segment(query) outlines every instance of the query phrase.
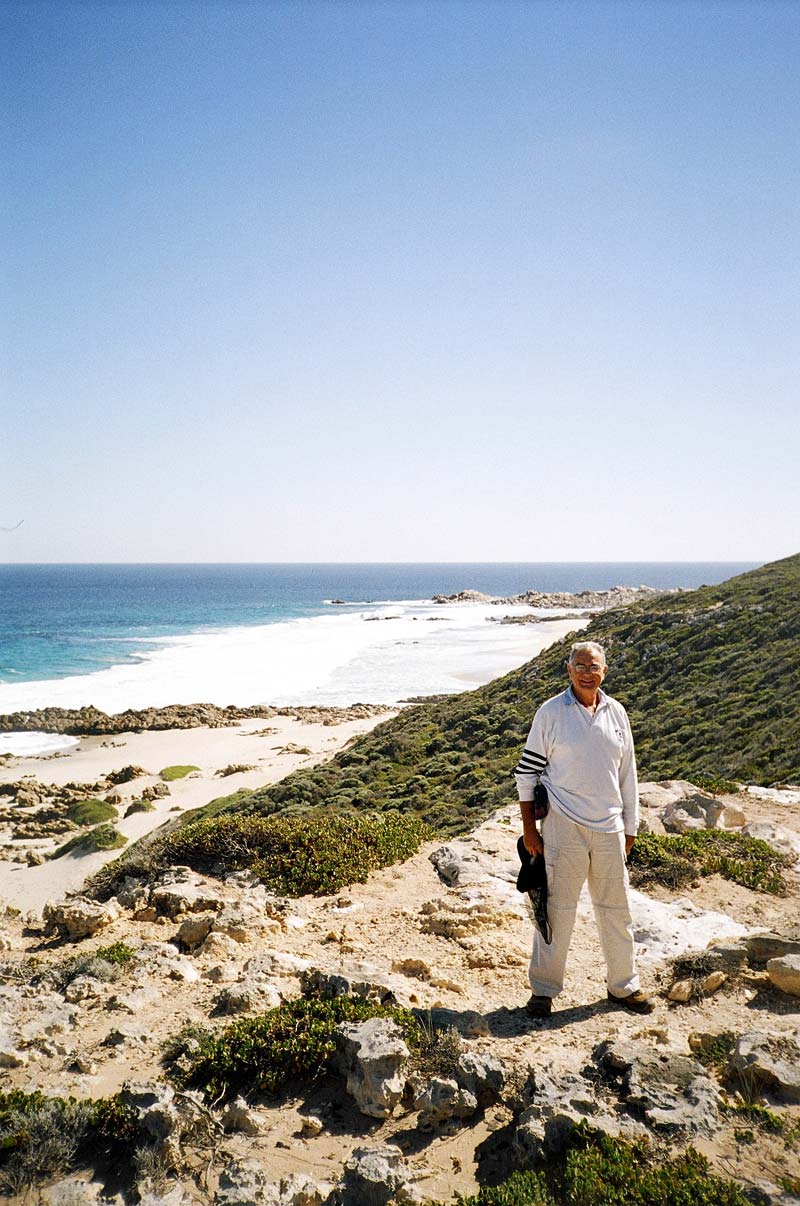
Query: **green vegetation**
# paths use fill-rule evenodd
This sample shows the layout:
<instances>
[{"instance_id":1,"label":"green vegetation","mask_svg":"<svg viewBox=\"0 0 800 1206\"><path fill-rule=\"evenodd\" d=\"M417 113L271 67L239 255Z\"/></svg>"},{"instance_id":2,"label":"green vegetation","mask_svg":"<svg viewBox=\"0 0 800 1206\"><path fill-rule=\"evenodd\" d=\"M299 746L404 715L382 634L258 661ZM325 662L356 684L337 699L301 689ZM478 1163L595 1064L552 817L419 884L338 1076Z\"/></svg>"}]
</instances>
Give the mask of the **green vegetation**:
<instances>
[{"instance_id":1,"label":"green vegetation","mask_svg":"<svg viewBox=\"0 0 800 1206\"><path fill-rule=\"evenodd\" d=\"M708 1069L719 1074L726 1070L729 1057L736 1041L736 1035L728 1030L714 1035L704 1036L702 1044L693 1051L694 1057Z\"/></svg>"},{"instance_id":2,"label":"green vegetation","mask_svg":"<svg viewBox=\"0 0 800 1206\"><path fill-rule=\"evenodd\" d=\"M240 1092L277 1093L293 1081L309 1082L325 1072L336 1049L334 1034L336 1026L342 1021L361 1021L371 1017L389 1017L397 1022L408 1042L413 1044L419 1035L419 1024L408 1010L338 997L330 1000L304 998L288 1002L258 1017L237 1021L217 1034L192 1032L199 1048L189 1058L188 1069L173 1073L182 1085L202 1088L211 1099L224 1100Z\"/></svg>"},{"instance_id":3,"label":"green vegetation","mask_svg":"<svg viewBox=\"0 0 800 1206\"><path fill-rule=\"evenodd\" d=\"M685 778L727 788L738 782L800 781L800 746L788 736L800 729L800 695L794 688L794 669L800 631L800 554L710 587L652 598L596 616L580 635L606 645L611 669L605 686L629 708L643 779ZM222 830L217 840L197 823L219 817L298 818L316 809L315 833L334 816L401 813L421 819L442 837L469 831L496 809L516 799L512 774L537 705L566 686L564 663L574 636L568 636L521 668L475 691L414 705L365 734L329 762L296 771L277 784L220 798L180 820L194 832L203 851L216 847L218 862L226 862L230 835L235 866L245 865L240 830ZM734 835L712 833L709 837L638 841L633 862L637 874L674 886L715 871L761 891L782 891L782 866L763 844ZM138 857L146 870L149 855L135 853L126 865L132 874ZM158 866L159 847L149 845Z\"/></svg>"},{"instance_id":4,"label":"green vegetation","mask_svg":"<svg viewBox=\"0 0 800 1206\"><path fill-rule=\"evenodd\" d=\"M765 1133L780 1135L784 1133L785 1123L783 1119L768 1108L757 1104L739 1103L726 1106L726 1111L737 1120L749 1123Z\"/></svg>"},{"instance_id":5,"label":"green vegetation","mask_svg":"<svg viewBox=\"0 0 800 1206\"><path fill-rule=\"evenodd\" d=\"M7 1092L0 1092L0 1189L8 1193L18 1193L48 1177L62 1176L75 1168L86 1167L101 1154L116 1149L123 1153L139 1135L136 1111L123 1105L117 1097L97 1100L81 1100L45 1096L39 1090L29 1093L19 1090Z\"/></svg>"},{"instance_id":6,"label":"green vegetation","mask_svg":"<svg viewBox=\"0 0 800 1206\"><path fill-rule=\"evenodd\" d=\"M150 800L140 799L131 802L126 809L124 815L126 818L137 813L150 812L155 810L155 806Z\"/></svg>"},{"instance_id":7,"label":"green vegetation","mask_svg":"<svg viewBox=\"0 0 800 1206\"><path fill-rule=\"evenodd\" d=\"M793 864L793 858L780 854L764 841L735 833L718 830L694 830L681 835L640 834L628 858L632 883L637 887L659 884L672 888L682 886L700 877L718 873L730 880L757 891L781 895L787 888L782 872Z\"/></svg>"},{"instance_id":8,"label":"green vegetation","mask_svg":"<svg viewBox=\"0 0 800 1206\"><path fill-rule=\"evenodd\" d=\"M550 1161L544 1169L515 1173L502 1185L482 1188L477 1195L457 1198L453 1206L752 1206L752 1200L736 1183L713 1174L705 1157L692 1148L672 1158L659 1158L646 1141L629 1143L606 1136L581 1123L574 1130L564 1152Z\"/></svg>"},{"instance_id":9,"label":"green vegetation","mask_svg":"<svg viewBox=\"0 0 800 1206\"><path fill-rule=\"evenodd\" d=\"M110 896L126 874L153 873L158 869L178 864L211 874L221 866L228 870L249 868L263 879L271 891L284 895L331 894L356 882L364 882L371 871L411 857L430 833L416 817L392 813L374 816L343 816L319 810L312 816L265 817L239 814L208 818L161 836L101 869L89 882L95 895Z\"/></svg>"},{"instance_id":10,"label":"green vegetation","mask_svg":"<svg viewBox=\"0 0 800 1206\"><path fill-rule=\"evenodd\" d=\"M66 814L69 820L82 827L91 826L117 818L117 811L114 806L103 800L88 798L82 800L74 801L70 804Z\"/></svg>"},{"instance_id":11,"label":"green vegetation","mask_svg":"<svg viewBox=\"0 0 800 1206\"><path fill-rule=\"evenodd\" d=\"M121 848L127 844L128 839L111 825L106 823L97 826L88 831L74 836L60 846L49 855L49 859L57 859L72 851L82 854Z\"/></svg>"},{"instance_id":12,"label":"green vegetation","mask_svg":"<svg viewBox=\"0 0 800 1206\"><path fill-rule=\"evenodd\" d=\"M649 600L598 615L580 635L605 644L611 665L605 687L625 704L630 714L643 779L684 778L727 789L737 780L764 783L800 780L800 747L787 736L800 728L800 697L794 689L793 670L800 633L800 554L713 586ZM521 668L472 692L411 707L364 735L328 763L299 771L244 798L211 802L204 816L238 809L263 814L302 812L313 806L357 811L392 809L415 812L443 835L471 829L495 808L515 798L512 772L537 705L566 686L564 664L573 637L567 637Z\"/></svg>"},{"instance_id":13,"label":"green vegetation","mask_svg":"<svg viewBox=\"0 0 800 1206\"><path fill-rule=\"evenodd\" d=\"M199 770L198 766L188 765L174 765L163 768L159 773L160 777L163 781L169 782L181 779L191 773Z\"/></svg>"},{"instance_id":14,"label":"green vegetation","mask_svg":"<svg viewBox=\"0 0 800 1206\"><path fill-rule=\"evenodd\" d=\"M107 946L99 948L94 952L94 957L117 966L122 967L126 966L133 958L135 954L135 950L122 941L118 941Z\"/></svg>"}]
</instances>

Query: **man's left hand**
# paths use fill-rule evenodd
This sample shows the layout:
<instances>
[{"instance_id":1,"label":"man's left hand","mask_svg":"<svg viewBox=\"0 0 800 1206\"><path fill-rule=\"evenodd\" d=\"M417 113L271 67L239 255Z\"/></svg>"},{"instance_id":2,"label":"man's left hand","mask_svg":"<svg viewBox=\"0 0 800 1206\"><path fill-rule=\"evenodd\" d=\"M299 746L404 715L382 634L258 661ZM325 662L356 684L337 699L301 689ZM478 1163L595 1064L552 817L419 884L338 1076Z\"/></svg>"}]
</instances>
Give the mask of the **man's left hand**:
<instances>
[{"instance_id":1,"label":"man's left hand","mask_svg":"<svg viewBox=\"0 0 800 1206\"><path fill-rule=\"evenodd\" d=\"M627 835L625 837L625 852L626 858L630 853L635 841L635 836Z\"/></svg>"}]
</instances>

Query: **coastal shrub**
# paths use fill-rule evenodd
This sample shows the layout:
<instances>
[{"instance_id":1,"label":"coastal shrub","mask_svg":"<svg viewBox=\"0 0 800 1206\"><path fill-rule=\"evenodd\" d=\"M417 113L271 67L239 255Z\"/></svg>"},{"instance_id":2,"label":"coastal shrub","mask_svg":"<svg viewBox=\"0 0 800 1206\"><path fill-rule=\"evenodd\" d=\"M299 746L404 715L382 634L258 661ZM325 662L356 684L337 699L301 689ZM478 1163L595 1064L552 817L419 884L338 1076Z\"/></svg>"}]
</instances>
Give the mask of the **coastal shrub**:
<instances>
[{"instance_id":1,"label":"coastal shrub","mask_svg":"<svg viewBox=\"0 0 800 1206\"><path fill-rule=\"evenodd\" d=\"M139 1128L136 1112L123 1104L118 1097L95 1100L77 1100L73 1098L48 1097L39 1090L29 1093L19 1090L0 1092L0 1188L7 1193L19 1193L46 1178L53 1178L87 1165L97 1156L110 1149L123 1152L138 1134Z\"/></svg>"},{"instance_id":2,"label":"coastal shrub","mask_svg":"<svg viewBox=\"0 0 800 1206\"><path fill-rule=\"evenodd\" d=\"M239 1020L218 1033L207 1032L193 1035L200 1048L189 1057L188 1068L174 1074L180 1085L202 1089L211 1100L224 1100L239 1092L278 1093L292 1082L311 1082L327 1070L336 1048L334 1033L336 1026L343 1021L361 1021L373 1017L390 1017L398 1023L408 1043L413 1044L419 1035L419 1024L413 1014L401 1008L337 997L332 999L303 998L284 1003L261 1016Z\"/></svg>"},{"instance_id":3,"label":"coastal shrub","mask_svg":"<svg viewBox=\"0 0 800 1206\"><path fill-rule=\"evenodd\" d=\"M800 729L800 693L794 692L792 670L800 637L800 554L700 590L656 597L597 615L580 636L604 643L609 655L608 691L628 707L642 779L683 778L720 791L745 781L767 784L800 781L800 746L788 736ZM399 810L416 814L444 837L471 830L495 809L516 799L512 774L537 705L566 687L564 662L575 634L570 634L527 664L474 691L417 703L358 739L327 763L299 770L244 797L214 801L197 816L239 811L268 815L303 812L317 806L360 811ZM690 869L672 862L670 871L683 883ZM728 669L724 692L720 690L720 673Z\"/></svg>"},{"instance_id":4,"label":"coastal shrub","mask_svg":"<svg viewBox=\"0 0 800 1206\"><path fill-rule=\"evenodd\" d=\"M117 818L117 811L114 806L103 800L91 798L81 800L73 801L69 806L66 813L69 820L82 827L91 826Z\"/></svg>"},{"instance_id":5,"label":"coastal shrub","mask_svg":"<svg viewBox=\"0 0 800 1206\"><path fill-rule=\"evenodd\" d=\"M163 768L159 773L160 777L164 781L169 782L181 779L191 773L199 770L198 766L190 765L174 765Z\"/></svg>"},{"instance_id":6,"label":"coastal shrub","mask_svg":"<svg viewBox=\"0 0 800 1206\"><path fill-rule=\"evenodd\" d=\"M794 862L791 857L777 852L764 841L741 834L717 830L695 830L679 835L640 834L628 858L632 885L637 887L660 884L670 887L679 887L701 876L718 874L741 885L761 892L780 895L786 892L784 873Z\"/></svg>"},{"instance_id":7,"label":"coastal shrub","mask_svg":"<svg viewBox=\"0 0 800 1206\"><path fill-rule=\"evenodd\" d=\"M753 1199L735 1182L712 1173L707 1158L691 1148L673 1157L659 1156L646 1140L630 1143L595 1131L584 1122L574 1128L563 1152L550 1158L543 1169L515 1172L499 1186L483 1186L477 1194L458 1198L449 1206L753 1206ZM447 1206L441 1202L430 1206Z\"/></svg>"},{"instance_id":8,"label":"coastal shrub","mask_svg":"<svg viewBox=\"0 0 800 1206\"><path fill-rule=\"evenodd\" d=\"M57 859L70 852L74 851L83 854L120 848L127 844L128 839L111 825L106 823L97 826L83 833L75 835L52 852L48 857L52 859Z\"/></svg>"},{"instance_id":9,"label":"coastal shrub","mask_svg":"<svg viewBox=\"0 0 800 1206\"><path fill-rule=\"evenodd\" d=\"M207 818L157 838L140 851L150 874L172 865L187 865L198 871L208 873L248 868L263 879L269 889L281 895L332 894L356 882L365 882L370 872L411 857L431 834L418 818L397 813L356 816L339 815L320 809L303 816L269 817L233 814ZM131 860L124 857L95 875L88 883L89 891L106 898L126 876L141 870L136 849Z\"/></svg>"},{"instance_id":10,"label":"coastal shrub","mask_svg":"<svg viewBox=\"0 0 800 1206\"><path fill-rule=\"evenodd\" d=\"M139 799L131 802L126 809L124 815L126 817L139 813L146 812L150 812L155 810L155 805L149 800L143 799Z\"/></svg>"}]
</instances>

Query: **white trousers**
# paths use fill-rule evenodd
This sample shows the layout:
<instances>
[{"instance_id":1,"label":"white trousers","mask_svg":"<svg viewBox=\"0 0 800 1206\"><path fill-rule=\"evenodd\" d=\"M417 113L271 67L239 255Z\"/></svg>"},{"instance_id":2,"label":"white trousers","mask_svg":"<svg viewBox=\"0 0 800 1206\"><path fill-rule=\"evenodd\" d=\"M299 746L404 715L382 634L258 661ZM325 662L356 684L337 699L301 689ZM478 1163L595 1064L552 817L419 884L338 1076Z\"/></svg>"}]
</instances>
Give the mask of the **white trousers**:
<instances>
[{"instance_id":1,"label":"white trousers","mask_svg":"<svg viewBox=\"0 0 800 1206\"><path fill-rule=\"evenodd\" d=\"M607 969L607 986L614 995L623 996L639 989L639 979L635 969L633 930L628 894L628 876L625 858L625 834L597 832L571 822L551 807L541 826L548 883L548 912L552 933L551 945L546 944L535 928L529 975L532 990L535 995L553 997L562 991L567 956L574 925L579 895L587 880Z\"/></svg>"}]
</instances>

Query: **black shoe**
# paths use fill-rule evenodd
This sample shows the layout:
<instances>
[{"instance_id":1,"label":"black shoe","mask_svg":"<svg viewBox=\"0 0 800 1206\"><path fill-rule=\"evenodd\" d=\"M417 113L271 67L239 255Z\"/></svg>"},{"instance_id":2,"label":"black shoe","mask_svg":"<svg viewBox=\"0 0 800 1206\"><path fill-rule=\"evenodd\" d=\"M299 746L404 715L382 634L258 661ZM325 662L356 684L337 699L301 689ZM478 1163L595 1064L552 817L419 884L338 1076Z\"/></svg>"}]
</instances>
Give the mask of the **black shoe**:
<instances>
[{"instance_id":1,"label":"black shoe","mask_svg":"<svg viewBox=\"0 0 800 1206\"><path fill-rule=\"evenodd\" d=\"M616 996L609 991L607 994L609 1001L631 1012L639 1014L648 1014L653 1012L656 1004L642 992L638 990L624 996Z\"/></svg>"},{"instance_id":2,"label":"black shoe","mask_svg":"<svg viewBox=\"0 0 800 1206\"><path fill-rule=\"evenodd\" d=\"M540 996L533 994L526 1004L525 1008L528 1015L537 1018L542 1018L550 1016L552 1009L552 998L545 996Z\"/></svg>"}]
</instances>

